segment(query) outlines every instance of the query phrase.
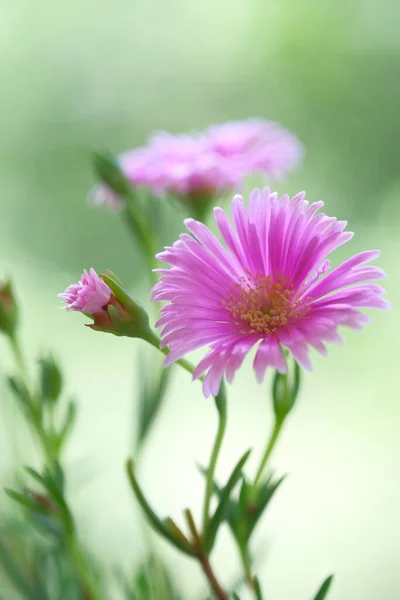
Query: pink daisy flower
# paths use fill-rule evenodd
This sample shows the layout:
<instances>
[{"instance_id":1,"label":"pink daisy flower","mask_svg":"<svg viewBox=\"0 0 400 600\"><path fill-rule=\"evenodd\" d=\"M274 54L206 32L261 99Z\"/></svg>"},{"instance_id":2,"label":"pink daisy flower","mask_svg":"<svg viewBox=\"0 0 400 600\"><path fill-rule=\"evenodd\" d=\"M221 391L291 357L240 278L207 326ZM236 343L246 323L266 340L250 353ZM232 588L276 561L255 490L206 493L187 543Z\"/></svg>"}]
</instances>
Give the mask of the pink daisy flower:
<instances>
[{"instance_id":1,"label":"pink daisy flower","mask_svg":"<svg viewBox=\"0 0 400 600\"><path fill-rule=\"evenodd\" d=\"M151 137L148 146L131 150L122 154L118 160L122 172L133 187L143 186L149 188L155 196L160 197L170 194L185 200L207 200L218 194L235 190L243 178L242 174L225 158L210 148L207 144L207 140L201 135L172 135L165 132L159 132ZM94 204L104 204L113 209L123 206L123 201L118 195L104 185L94 187L88 199Z\"/></svg>"},{"instance_id":2,"label":"pink daisy flower","mask_svg":"<svg viewBox=\"0 0 400 600\"><path fill-rule=\"evenodd\" d=\"M133 187L142 186L149 188L155 196L160 197L170 194L188 202L206 202L217 195L228 193L240 189L246 176L256 172L262 173L274 178L280 178L298 165L302 155L302 146L295 136L276 124L259 119L251 119L246 121L241 121L212 126L203 133L173 135L166 132L157 132L150 137L147 146L130 150L120 155L118 161L122 172ZM94 204L104 204L113 209L123 207L123 199L105 185L98 185L91 192L88 199Z\"/></svg>"},{"instance_id":3,"label":"pink daisy flower","mask_svg":"<svg viewBox=\"0 0 400 600\"><path fill-rule=\"evenodd\" d=\"M105 308L109 303L112 295L112 291L106 284L97 274L92 267L88 273L85 269L79 282L71 285L62 293L57 296L65 300L66 304L63 308L69 311L77 311L82 312L88 315L94 315L105 312Z\"/></svg>"},{"instance_id":4,"label":"pink daisy flower","mask_svg":"<svg viewBox=\"0 0 400 600\"><path fill-rule=\"evenodd\" d=\"M211 148L226 158L230 160L232 165L236 163L238 169L245 175L255 172L263 173L274 179L280 179L293 169L298 166L303 155L303 147L296 137L276 123L266 121L262 119L250 119L242 121L230 122L210 127L206 132Z\"/></svg>"},{"instance_id":5,"label":"pink daisy flower","mask_svg":"<svg viewBox=\"0 0 400 600\"><path fill-rule=\"evenodd\" d=\"M152 135L147 147L131 151L123 155L121 165L126 176L133 184L149 187L155 195L161 197L169 193L181 198L194 197L211 197L216 194L231 190L239 184L239 176L232 168L228 161L208 146L206 138L199 134L189 134L173 135L166 132L160 132Z\"/></svg>"},{"instance_id":6,"label":"pink daisy flower","mask_svg":"<svg viewBox=\"0 0 400 600\"><path fill-rule=\"evenodd\" d=\"M215 208L214 214L223 242L219 241L205 225L192 219L187 219L184 224L192 235L182 234L177 242L158 255L158 259L169 264L171 268L158 270L161 274L160 280L153 289L153 301L167 302L157 326L162 328L162 347L169 346L170 352L165 362L166 366L201 346L210 346L209 352L196 368L194 378L206 373L203 385L204 396L217 395L223 375L231 383L246 354L257 344L254 367L258 382L262 381L267 367L271 366L284 373L287 369L282 347L286 347L301 366L310 370L309 348L313 347L322 354L326 353L325 342L341 343L338 326L360 330L370 319L358 309L363 308L389 309L389 304L383 297L384 289L368 281L380 279L385 276L381 268L365 265L379 256L379 251L360 252L331 271L327 255L351 239L354 233L344 232L347 223L318 212L324 202L308 203L303 192L290 199L287 195L279 197L266 188L262 191L253 190L246 209L241 196L234 196L232 203L233 227L222 208Z\"/></svg>"}]
</instances>

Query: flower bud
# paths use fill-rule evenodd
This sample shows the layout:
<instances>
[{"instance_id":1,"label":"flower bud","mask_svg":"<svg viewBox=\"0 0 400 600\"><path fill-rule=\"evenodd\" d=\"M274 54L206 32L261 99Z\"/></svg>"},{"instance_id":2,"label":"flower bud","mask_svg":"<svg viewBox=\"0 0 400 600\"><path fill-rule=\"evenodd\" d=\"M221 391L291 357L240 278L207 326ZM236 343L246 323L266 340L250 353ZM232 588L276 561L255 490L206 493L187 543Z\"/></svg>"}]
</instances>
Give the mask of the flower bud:
<instances>
[{"instance_id":1,"label":"flower bud","mask_svg":"<svg viewBox=\"0 0 400 600\"><path fill-rule=\"evenodd\" d=\"M133 298L129 294L120 281L110 270L100 276L91 268L89 272L84 271L80 281L76 284L71 285L59 296L66 301L65 309L81 312L93 319L93 324L87 325L93 330L111 333L118 336L138 337L148 340L152 335L147 314L143 307Z\"/></svg>"},{"instance_id":2,"label":"flower bud","mask_svg":"<svg viewBox=\"0 0 400 600\"><path fill-rule=\"evenodd\" d=\"M43 402L46 402L51 404L57 402L60 396L62 388L62 375L58 366L50 354L48 357L40 359L40 384L41 398Z\"/></svg>"},{"instance_id":3,"label":"flower bud","mask_svg":"<svg viewBox=\"0 0 400 600\"><path fill-rule=\"evenodd\" d=\"M17 323L17 306L10 281L8 281L3 284L0 284L0 330L7 335L12 336L15 334Z\"/></svg>"},{"instance_id":4,"label":"flower bud","mask_svg":"<svg viewBox=\"0 0 400 600\"><path fill-rule=\"evenodd\" d=\"M300 381L300 367L294 360L292 369L288 363L288 372L283 374L276 371L273 383L273 402L276 419L282 421L292 409L299 391Z\"/></svg>"}]
</instances>

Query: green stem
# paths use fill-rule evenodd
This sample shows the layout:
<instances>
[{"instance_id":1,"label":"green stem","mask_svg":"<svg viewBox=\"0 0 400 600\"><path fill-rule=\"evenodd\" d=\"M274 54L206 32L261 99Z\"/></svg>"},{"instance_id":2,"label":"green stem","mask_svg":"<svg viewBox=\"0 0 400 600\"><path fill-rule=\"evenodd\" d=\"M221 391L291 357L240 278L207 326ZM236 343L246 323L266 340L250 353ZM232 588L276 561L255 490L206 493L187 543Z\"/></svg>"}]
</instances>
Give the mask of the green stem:
<instances>
[{"instance_id":1,"label":"green stem","mask_svg":"<svg viewBox=\"0 0 400 600\"><path fill-rule=\"evenodd\" d=\"M171 352L168 347L160 348L161 340L153 331L146 339L149 343L162 352L163 354L167 355ZM175 362L181 366L181 367L193 375L195 370L195 366L185 359L181 358ZM201 376L199 379L203 379Z\"/></svg>"},{"instance_id":2,"label":"green stem","mask_svg":"<svg viewBox=\"0 0 400 600\"><path fill-rule=\"evenodd\" d=\"M274 448L277 441L285 419L284 417L282 418L276 418L273 430L270 438L265 449L263 456L256 475L254 483L254 487L258 483L262 475L266 465Z\"/></svg>"},{"instance_id":3,"label":"green stem","mask_svg":"<svg viewBox=\"0 0 400 600\"><path fill-rule=\"evenodd\" d=\"M249 554L249 550L247 544L240 543L239 548L240 556L243 568L245 579L246 582L251 589L253 589L253 577L251 571L251 562Z\"/></svg>"},{"instance_id":4,"label":"green stem","mask_svg":"<svg viewBox=\"0 0 400 600\"><path fill-rule=\"evenodd\" d=\"M85 559L78 546L75 535L72 535L68 541L68 549L78 576L81 589L84 594L84 598L88 600L101 600L96 588L93 583L91 575L89 574Z\"/></svg>"},{"instance_id":5,"label":"green stem","mask_svg":"<svg viewBox=\"0 0 400 600\"><path fill-rule=\"evenodd\" d=\"M200 564L212 590L218 600L230 600L228 595L221 586L215 574L209 561L209 559L202 546L202 539L197 529L190 509L186 509L185 514L191 534L192 534L193 540L192 544L196 552L196 556Z\"/></svg>"},{"instance_id":6,"label":"green stem","mask_svg":"<svg viewBox=\"0 0 400 600\"><path fill-rule=\"evenodd\" d=\"M158 282L157 274L152 271L156 266L156 262L155 255L157 251L157 246L155 236L151 228L148 223L146 223L142 217L142 213L134 208L131 196L126 196L126 207L123 214L124 214L125 221L134 241L138 241L143 252L149 270L149 274L152 284L154 285Z\"/></svg>"},{"instance_id":7,"label":"green stem","mask_svg":"<svg viewBox=\"0 0 400 600\"><path fill-rule=\"evenodd\" d=\"M28 377L27 375L27 371L24 358L17 338L14 334L13 336L9 336L9 340L14 357L21 376L25 384L27 384Z\"/></svg>"},{"instance_id":8,"label":"green stem","mask_svg":"<svg viewBox=\"0 0 400 600\"><path fill-rule=\"evenodd\" d=\"M216 398L216 403L218 412L219 420L218 428L211 455L209 465L207 471L205 497L204 495L203 516L203 536L206 537L209 525L210 515L210 504L213 493L214 481L214 477L218 458L226 429L227 421L227 406L224 385L222 385L220 391L220 392Z\"/></svg>"},{"instance_id":9,"label":"green stem","mask_svg":"<svg viewBox=\"0 0 400 600\"><path fill-rule=\"evenodd\" d=\"M28 378L26 366L21 348L16 337L12 335L9 339L16 363L19 369L22 380L29 394L30 412L29 422L41 446L45 459L49 466L52 466L56 458L51 441L44 428L42 420L42 415L31 393Z\"/></svg>"}]
</instances>

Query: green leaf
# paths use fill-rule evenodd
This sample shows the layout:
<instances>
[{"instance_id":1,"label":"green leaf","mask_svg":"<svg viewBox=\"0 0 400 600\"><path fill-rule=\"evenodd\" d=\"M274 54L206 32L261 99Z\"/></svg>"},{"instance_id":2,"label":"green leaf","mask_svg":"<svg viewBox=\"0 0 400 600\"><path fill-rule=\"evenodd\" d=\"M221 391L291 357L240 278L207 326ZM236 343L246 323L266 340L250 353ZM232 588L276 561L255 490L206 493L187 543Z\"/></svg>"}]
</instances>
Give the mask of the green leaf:
<instances>
[{"instance_id":1,"label":"green leaf","mask_svg":"<svg viewBox=\"0 0 400 600\"><path fill-rule=\"evenodd\" d=\"M248 540L258 521L263 514L269 503L277 490L285 478L285 475L275 481L272 481L272 476L270 476L264 485L260 487L256 502L254 503L253 507L247 507L248 535Z\"/></svg>"},{"instance_id":2,"label":"green leaf","mask_svg":"<svg viewBox=\"0 0 400 600\"><path fill-rule=\"evenodd\" d=\"M58 450L62 450L61 449L69 435L72 429L76 419L76 415L77 411L76 403L71 399L67 407L63 425L57 437L57 444Z\"/></svg>"},{"instance_id":3,"label":"green leaf","mask_svg":"<svg viewBox=\"0 0 400 600\"><path fill-rule=\"evenodd\" d=\"M93 152L92 155L93 165L99 180L106 184L113 191L122 196L128 195L130 191L130 187L129 183L123 174L115 157L115 156L107 152L103 153L97 152Z\"/></svg>"},{"instance_id":4,"label":"green leaf","mask_svg":"<svg viewBox=\"0 0 400 600\"><path fill-rule=\"evenodd\" d=\"M231 494L242 475L242 470L250 454L251 450L250 448L241 458L236 465L226 485L221 492L219 503L212 518L211 518L205 541L205 548L208 555L213 547L219 527L225 519L230 500Z\"/></svg>"},{"instance_id":5,"label":"green leaf","mask_svg":"<svg viewBox=\"0 0 400 600\"><path fill-rule=\"evenodd\" d=\"M255 577L254 580L254 588L255 596L256 600L263 600L262 592L260 583L259 582L258 578Z\"/></svg>"},{"instance_id":6,"label":"green leaf","mask_svg":"<svg viewBox=\"0 0 400 600\"><path fill-rule=\"evenodd\" d=\"M134 472L134 464L132 459L129 459L126 466L128 477L133 491L143 511L154 530L158 532L163 537L184 553L190 556L194 556L195 554L193 549L189 542L187 544L182 541L182 539L173 534L170 528L157 516L148 503L139 485Z\"/></svg>"},{"instance_id":7,"label":"green leaf","mask_svg":"<svg viewBox=\"0 0 400 600\"><path fill-rule=\"evenodd\" d=\"M140 448L147 436L152 424L156 418L160 408L167 389L169 378L172 370L167 369L162 369L156 381L154 377L150 372L144 360L139 357L138 363L142 382L139 400L138 431L138 439L137 444ZM144 376L145 373L148 377Z\"/></svg>"},{"instance_id":8,"label":"green leaf","mask_svg":"<svg viewBox=\"0 0 400 600\"><path fill-rule=\"evenodd\" d=\"M56 505L61 509L63 516L63 521L66 528L69 532L72 532L74 528L74 524L72 516L63 494L64 478L59 464L56 461L54 467L56 474L52 474L49 469L45 469L44 474L40 475L37 471L29 467L25 467L25 471L45 488Z\"/></svg>"},{"instance_id":9,"label":"green leaf","mask_svg":"<svg viewBox=\"0 0 400 600\"><path fill-rule=\"evenodd\" d=\"M32 403L31 399L30 394L25 384L20 377L8 377L8 384L11 390L21 403L24 409L31 413L33 412L32 407Z\"/></svg>"},{"instance_id":10,"label":"green leaf","mask_svg":"<svg viewBox=\"0 0 400 600\"><path fill-rule=\"evenodd\" d=\"M5 488L5 493L12 499L16 502L32 511L41 513L48 514L48 509L36 502L28 496L25 495L8 488Z\"/></svg>"},{"instance_id":11,"label":"green leaf","mask_svg":"<svg viewBox=\"0 0 400 600\"><path fill-rule=\"evenodd\" d=\"M335 576L331 575L326 578L313 600L324 600L326 597L331 586L334 577Z\"/></svg>"},{"instance_id":12,"label":"green leaf","mask_svg":"<svg viewBox=\"0 0 400 600\"><path fill-rule=\"evenodd\" d=\"M240 598L238 594L234 592L232 594L232 599L235 600L240 600Z\"/></svg>"},{"instance_id":13,"label":"green leaf","mask_svg":"<svg viewBox=\"0 0 400 600\"><path fill-rule=\"evenodd\" d=\"M124 335L128 337L136 337L148 340L153 334L150 328L149 317L143 306L134 298L130 295L124 286L119 284L117 279L111 272L107 275L103 274L99 275L112 291L118 303L108 305L107 311L113 325L118 335Z\"/></svg>"}]
</instances>

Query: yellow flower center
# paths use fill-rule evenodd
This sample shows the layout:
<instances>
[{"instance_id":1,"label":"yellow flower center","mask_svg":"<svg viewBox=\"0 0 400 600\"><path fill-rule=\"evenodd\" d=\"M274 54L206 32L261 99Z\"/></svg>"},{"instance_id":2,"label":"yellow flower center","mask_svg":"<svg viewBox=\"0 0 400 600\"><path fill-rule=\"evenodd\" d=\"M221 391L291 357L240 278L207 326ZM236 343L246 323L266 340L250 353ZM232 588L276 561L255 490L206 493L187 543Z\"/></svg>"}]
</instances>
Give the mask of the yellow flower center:
<instances>
[{"instance_id":1,"label":"yellow flower center","mask_svg":"<svg viewBox=\"0 0 400 600\"><path fill-rule=\"evenodd\" d=\"M253 333L264 334L271 334L286 326L290 321L304 317L309 310L308 306L309 300L294 301L294 285L287 279L283 278L273 281L270 276L258 275L252 277L249 273L248 277L241 277L223 302L224 307L230 312L241 334L249 334Z\"/></svg>"}]
</instances>

